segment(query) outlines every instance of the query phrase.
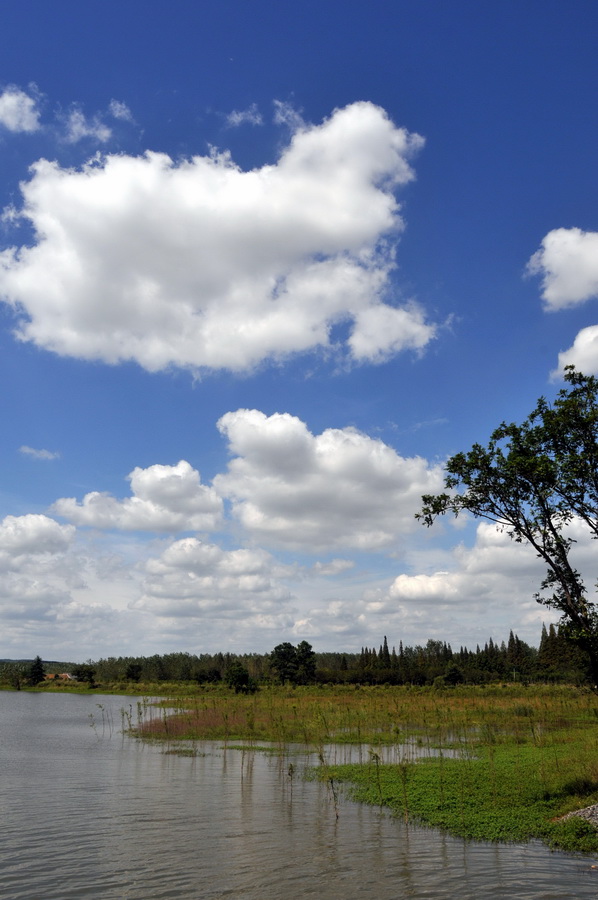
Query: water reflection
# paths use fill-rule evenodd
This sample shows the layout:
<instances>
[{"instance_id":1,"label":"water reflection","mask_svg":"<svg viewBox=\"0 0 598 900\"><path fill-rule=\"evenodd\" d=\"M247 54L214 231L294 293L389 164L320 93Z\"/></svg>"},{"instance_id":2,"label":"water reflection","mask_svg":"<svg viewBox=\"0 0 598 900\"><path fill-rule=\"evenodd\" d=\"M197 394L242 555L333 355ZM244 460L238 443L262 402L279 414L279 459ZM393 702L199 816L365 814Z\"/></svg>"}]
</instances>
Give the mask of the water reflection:
<instances>
[{"instance_id":1,"label":"water reflection","mask_svg":"<svg viewBox=\"0 0 598 900\"><path fill-rule=\"evenodd\" d=\"M507 898L521 900L594 900L598 887L598 870L591 870L592 859L553 854L537 843L507 846L467 843L402 822L377 809L354 804L340 795L338 821L328 786L300 778L303 768L318 759L298 752L284 756L225 749L218 743L197 743L195 756L166 755L161 747L123 737L120 710L136 709L137 698L0 693L0 801L3 817L3 839L0 850L0 884L4 900L88 900L159 900L163 898L233 898L243 900L279 900L283 896L329 900L421 898ZM368 747L325 747L327 759L340 763L368 757Z\"/></svg>"}]
</instances>

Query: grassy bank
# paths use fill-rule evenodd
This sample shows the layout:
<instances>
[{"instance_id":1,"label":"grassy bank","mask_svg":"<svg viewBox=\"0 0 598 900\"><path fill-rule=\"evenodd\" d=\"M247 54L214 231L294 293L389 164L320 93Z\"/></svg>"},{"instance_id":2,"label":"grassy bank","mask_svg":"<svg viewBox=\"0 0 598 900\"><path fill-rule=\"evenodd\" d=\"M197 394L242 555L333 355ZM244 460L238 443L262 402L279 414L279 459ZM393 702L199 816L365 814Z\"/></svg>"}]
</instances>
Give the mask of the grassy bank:
<instances>
[{"instance_id":1,"label":"grassy bank","mask_svg":"<svg viewBox=\"0 0 598 900\"><path fill-rule=\"evenodd\" d=\"M270 688L248 697L215 689L185 700L173 716L154 710L136 731L141 737L167 740L198 739L240 740L245 746L267 740L283 746L295 742L318 749L329 743L356 743L365 747L372 762L362 765L318 767L316 775L334 783L345 782L355 799L388 807L400 816L446 830L464 838L518 842L536 837L557 848L598 853L598 830L580 818L558 821L563 814L598 802L598 698L593 693L566 687L497 686L436 691L428 688ZM381 763L377 749L393 745L401 762L391 765Z\"/></svg>"}]
</instances>

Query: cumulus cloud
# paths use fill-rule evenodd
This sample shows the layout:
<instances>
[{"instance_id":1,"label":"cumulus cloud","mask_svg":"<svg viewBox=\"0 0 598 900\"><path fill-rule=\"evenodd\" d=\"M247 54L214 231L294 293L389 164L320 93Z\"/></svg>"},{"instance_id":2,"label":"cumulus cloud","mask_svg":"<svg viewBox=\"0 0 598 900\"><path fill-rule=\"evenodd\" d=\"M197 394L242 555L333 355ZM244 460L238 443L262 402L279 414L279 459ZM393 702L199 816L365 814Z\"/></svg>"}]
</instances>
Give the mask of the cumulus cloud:
<instances>
[{"instance_id":1,"label":"cumulus cloud","mask_svg":"<svg viewBox=\"0 0 598 900\"><path fill-rule=\"evenodd\" d=\"M533 597L543 575L543 568L531 551L510 541L506 534L497 533L493 527L481 524L473 547L460 546L447 555L450 569L397 575L392 581L357 570L343 580L342 586L321 584L311 595L303 593L299 611L295 619L293 633L327 646L358 649L362 645L379 646L385 633L391 645L424 643L429 637L450 641L453 645L466 644L471 648L491 637L505 640L511 627L524 639L536 643L539 638L542 620L555 620L554 614L535 603Z\"/></svg>"},{"instance_id":2,"label":"cumulus cloud","mask_svg":"<svg viewBox=\"0 0 598 900\"><path fill-rule=\"evenodd\" d=\"M414 178L409 161L424 141L393 124L383 110L365 101L337 110L319 126L298 126L276 164L245 172L239 169L226 152L175 162L165 154L149 152L142 156L110 155L95 158L81 169L63 169L55 162L40 160L33 166L31 179L22 185L24 201L21 215L31 223L36 236L32 246L12 247L0 253L0 295L21 317L17 336L59 354L114 363L132 359L151 372L170 366L247 371L266 360L330 346L333 326L346 323L350 335L343 349L352 361L379 362L404 348L423 349L436 332L416 305L396 306L389 296L396 238L403 225L394 191ZM93 132L99 140L107 139L108 130L74 110L70 118L73 141Z\"/></svg>"},{"instance_id":3,"label":"cumulus cloud","mask_svg":"<svg viewBox=\"0 0 598 900\"><path fill-rule=\"evenodd\" d=\"M39 112L36 99L15 86L8 86L0 95L0 124L13 133L23 132L30 133L37 131L40 127Z\"/></svg>"},{"instance_id":4,"label":"cumulus cloud","mask_svg":"<svg viewBox=\"0 0 598 900\"><path fill-rule=\"evenodd\" d=\"M514 593L520 598L523 593L530 601L538 589L546 567L527 544L514 542L506 532L492 524L481 523L477 527L474 547L460 545L453 550L453 565L451 570L435 572L431 574L399 575L392 584L388 595L393 599L425 603L484 603L490 599L495 603L509 601Z\"/></svg>"},{"instance_id":5,"label":"cumulus cloud","mask_svg":"<svg viewBox=\"0 0 598 900\"><path fill-rule=\"evenodd\" d=\"M187 531L212 531L219 525L222 509L222 501L213 488L202 484L199 473L186 460L181 460L176 466L154 465L145 469L137 467L128 475L133 495L120 501L106 493L94 491L86 494L81 504L74 498L62 498L53 503L52 512L78 525L104 529L118 529L126 531L178 532Z\"/></svg>"},{"instance_id":6,"label":"cumulus cloud","mask_svg":"<svg viewBox=\"0 0 598 900\"><path fill-rule=\"evenodd\" d=\"M0 613L3 619L13 619L46 617L50 608L69 597L69 583L73 582L65 557L73 542L75 529L70 525L61 525L49 517L39 514L29 514L22 516L7 516L0 523Z\"/></svg>"},{"instance_id":7,"label":"cumulus cloud","mask_svg":"<svg viewBox=\"0 0 598 900\"><path fill-rule=\"evenodd\" d=\"M164 616L200 616L235 619L240 616L252 618L279 614L280 606L290 599L289 591L273 577L273 562L264 551L242 549L227 551L213 544L205 544L195 538L185 538L170 545L159 558L148 562L143 596L130 606Z\"/></svg>"},{"instance_id":8,"label":"cumulus cloud","mask_svg":"<svg viewBox=\"0 0 598 900\"><path fill-rule=\"evenodd\" d=\"M42 514L29 514L17 517L10 515L4 518L0 524L0 559L7 564L13 564L15 559L19 560L25 556L60 552L66 550L74 535L74 528L70 525L61 525L54 520Z\"/></svg>"},{"instance_id":9,"label":"cumulus cloud","mask_svg":"<svg viewBox=\"0 0 598 900\"><path fill-rule=\"evenodd\" d=\"M19 452L23 454L39 460L52 460L60 458L60 453L47 450L48 449L36 449L23 444L19 449Z\"/></svg>"},{"instance_id":10,"label":"cumulus cloud","mask_svg":"<svg viewBox=\"0 0 598 900\"><path fill-rule=\"evenodd\" d=\"M396 308L381 304L361 310L355 318L356 326L348 341L353 357L358 361L382 362L404 349L423 350L435 333L435 329L426 322L423 310L416 303L412 302L402 308Z\"/></svg>"},{"instance_id":11,"label":"cumulus cloud","mask_svg":"<svg viewBox=\"0 0 598 900\"><path fill-rule=\"evenodd\" d=\"M579 331L572 346L558 355L558 366L552 376L557 376L563 372L566 366L572 365L578 370L589 375L598 375L598 325L592 325Z\"/></svg>"},{"instance_id":12,"label":"cumulus cloud","mask_svg":"<svg viewBox=\"0 0 598 900\"><path fill-rule=\"evenodd\" d=\"M226 118L227 125L231 127L237 127L244 124L257 125L263 125L263 118L256 104L254 102L248 109L239 111L234 109Z\"/></svg>"},{"instance_id":13,"label":"cumulus cloud","mask_svg":"<svg viewBox=\"0 0 598 900\"><path fill-rule=\"evenodd\" d=\"M546 310L553 311L575 306L598 296L598 232L585 232L578 228L559 228L550 232L544 237L541 247L531 258L527 267L528 273L542 276L542 293Z\"/></svg>"},{"instance_id":14,"label":"cumulus cloud","mask_svg":"<svg viewBox=\"0 0 598 900\"><path fill-rule=\"evenodd\" d=\"M551 231L544 237L540 249L530 258L526 270L528 274L541 276L544 305L547 311L556 311L580 305L590 299L598 297L598 232L587 232L577 228L559 228ZM560 376L568 364L587 374L598 374L598 325L583 328L577 335L572 346L559 354L558 368L552 373L553 377Z\"/></svg>"},{"instance_id":15,"label":"cumulus cloud","mask_svg":"<svg viewBox=\"0 0 598 900\"><path fill-rule=\"evenodd\" d=\"M392 448L351 428L328 429L319 435L313 435L301 420L289 414L275 414L268 417L260 411L242 409L224 415L218 422L219 429L227 437L233 457L226 472L216 477L213 484L222 495L231 499L234 514L253 538L275 545L317 552L326 548L349 547L367 550L391 547L400 536L415 529L414 514L421 504L421 494L440 491L443 483L441 467L430 467L423 458L401 458Z\"/></svg>"}]
</instances>

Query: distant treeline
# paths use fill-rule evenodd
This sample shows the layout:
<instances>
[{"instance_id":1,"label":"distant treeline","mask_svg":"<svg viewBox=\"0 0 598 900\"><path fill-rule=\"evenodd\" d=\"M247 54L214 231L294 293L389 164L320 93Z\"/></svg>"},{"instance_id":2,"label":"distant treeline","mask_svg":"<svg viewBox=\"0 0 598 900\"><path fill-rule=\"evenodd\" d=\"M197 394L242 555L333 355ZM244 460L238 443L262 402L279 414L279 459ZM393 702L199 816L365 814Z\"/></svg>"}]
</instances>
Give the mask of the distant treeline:
<instances>
[{"instance_id":1,"label":"distant treeline","mask_svg":"<svg viewBox=\"0 0 598 900\"><path fill-rule=\"evenodd\" d=\"M112 657L91 662L96 682L192 682L203 684L225 682L235 686L230 672L240 673L240 666L255 684L284 681L293 683L405 684L447 686L459 684L481 684L499 681L585 683L588 679L588 668L583 653L552 625L543 628L539 648L531 647L511 631L508 641L499 644L490 639L482 648L453 650L447 642L430 640L423 646L389 646L386 636L378 648L363 647L360 653L326 652L317 654L305 640L296 648L287 643L278 645L270 654L234 654L228 653L203 654L175 653L145 657ZM293 654L303 653L303 664L294 659Z\"/></svg>"}]
</instances>

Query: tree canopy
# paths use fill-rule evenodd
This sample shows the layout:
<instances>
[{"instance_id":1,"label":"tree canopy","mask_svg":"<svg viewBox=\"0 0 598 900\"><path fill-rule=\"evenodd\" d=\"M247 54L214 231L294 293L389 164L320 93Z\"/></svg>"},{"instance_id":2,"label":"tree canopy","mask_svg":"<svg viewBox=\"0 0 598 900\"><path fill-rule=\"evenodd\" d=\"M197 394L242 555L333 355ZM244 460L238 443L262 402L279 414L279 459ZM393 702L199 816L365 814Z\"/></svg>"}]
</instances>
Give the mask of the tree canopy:
<instances>
[{"instance_id":1,"label":"tree canopy","mask_svg":"<svg viewBox=\"0 0 598 900\"><path fill-rule=\"evenodd\" d=\"M270 655L271 667L283 684L287 682L294 684L306 684L314 681L316 666L316 656L310 644L304 640L296 647L288 642L281 643L274 648Z\"/></svg>"},{"instance_id":2,"label":"tree canopy","mask_svg":"<svg viewBox=\"0 0 598 900\"><path fill-rule=\"evenodd\" d=\"M417 516L429 527L441 514L467 512L495 523L518 542L527 542L547 565L547 572L535 599L561 612L563 632L588 653L593 683L598 685L598 612L572 559L577 532L585 531L593 539L598 538L598 379L578 372L572 367L567 367L565 374L566 387L560 391L552 405L540 397L534 410L522 424L503 423L493 432L487 447L476 443L469 451L456 454L446 463L445 494L423 496L423 508Z\"/></svg>"},{"instance_id":3,"label":"tree canopy","mask_svg":"<svg viewBox=\"0 0 598 900\"><path fill-rule=\"evenodd\" d=\"M249 674L248 670L238 661L233 661L226 672L224 680L227 685L235 690L236 693L255 693L258 689L258 684Z\"/></svg>"}]
</instances>

